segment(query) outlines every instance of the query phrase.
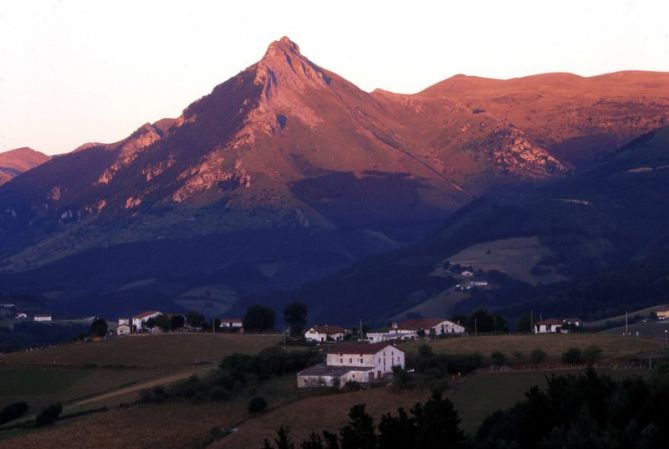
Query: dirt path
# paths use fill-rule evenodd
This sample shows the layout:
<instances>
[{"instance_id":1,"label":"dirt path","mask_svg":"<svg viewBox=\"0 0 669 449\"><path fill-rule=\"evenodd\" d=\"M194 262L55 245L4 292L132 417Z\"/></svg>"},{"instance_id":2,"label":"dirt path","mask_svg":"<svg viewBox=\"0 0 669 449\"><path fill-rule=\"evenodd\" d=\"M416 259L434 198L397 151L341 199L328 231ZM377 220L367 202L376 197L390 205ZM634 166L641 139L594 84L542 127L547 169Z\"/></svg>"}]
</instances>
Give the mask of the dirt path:
<instances>
[{"instance_id":1,"label":"dirt path","mask_svg":"<svg viewBox=\"0 0 669 449\"><path fill-rule=\"evenodd\" d=\"M87 398L76 402L71 405L81 406L96 402L102 401L152 388L156 386L165 385L186 379L194 374L197 374L213 366L209 367L203 367L201 366L196 369L189 370L173 374L148 381L125 387L106 393Z\"/></svg>"}]
</instances>

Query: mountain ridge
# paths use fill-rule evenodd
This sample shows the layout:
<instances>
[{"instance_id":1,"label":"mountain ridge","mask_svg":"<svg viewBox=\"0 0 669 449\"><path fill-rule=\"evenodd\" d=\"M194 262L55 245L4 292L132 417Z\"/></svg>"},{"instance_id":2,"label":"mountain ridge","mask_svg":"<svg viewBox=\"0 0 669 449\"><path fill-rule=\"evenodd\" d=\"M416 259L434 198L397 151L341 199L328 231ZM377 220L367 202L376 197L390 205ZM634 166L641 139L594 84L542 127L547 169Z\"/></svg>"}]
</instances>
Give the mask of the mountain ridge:
<instances>
[{"instance_id":1,"label":"mountain ridge","mask_svg":"<svg viewBox=\"0 0 669 449\"><path fill-rule=\"evenodd\" d=\"M32 287L35 294L49 293L62 308L68 301L82 305L86 300L114 311L136 301L140 306L147 291L125 288L151 278L154 293L169 304L182 304L181 296L213 286L210 274L198 276L196 272L219 273L220 291L233 291L211 300L200 298L195 302L200 309L227 307L244 291L296 284L327 274L372 254L393 250L415 241L455 211L493 189L519 189L567 177L624 142L668 121L669 93L645 98L669 82L669 74L661 76L657 86L623 89L617 97L608 96L613 84L590 90L587 97L552 90L532 92L537 87L517 86L462 92L439 88L409 95L365 91L304 57L295 43L284 37L270 45L262 58L184 109L180 117L144 124L126 138L111 144L90 143L71 153L54 158L0 188L0 252L0 290L27 289L24 277L39 271L46 282ZM90 279L77 278L70 286L56 280L64 267L82 260L101 271ZM149 256L132 252L155 251L163 256L165 278L155 278L155 272L132 259L155 263ZM221 250L198 261L195 248L203 248L200 242ZM269 257L257 241L266 247L273 236L284 240ZM242 265L256 285L235 281ZM191 260L188 280L179 274L183 260ZM111 268L104 265L111 255L119 260ZM171 254L165 241L180 249ZM235 243L246 238L246 248Z\"/></svg>"}]
</instances>

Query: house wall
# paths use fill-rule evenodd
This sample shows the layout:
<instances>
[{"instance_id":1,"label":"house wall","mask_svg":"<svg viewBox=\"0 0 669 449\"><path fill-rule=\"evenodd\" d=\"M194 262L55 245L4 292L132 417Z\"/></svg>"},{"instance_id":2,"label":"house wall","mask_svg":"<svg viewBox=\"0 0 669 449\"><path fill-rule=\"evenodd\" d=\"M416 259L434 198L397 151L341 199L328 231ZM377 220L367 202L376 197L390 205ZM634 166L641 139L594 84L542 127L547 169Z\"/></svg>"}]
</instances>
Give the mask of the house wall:
<instances>
[{"instance_id":1,"label":"house wall","mask_svg":"<svg viewBox=\"0 0 669 449\"><path fill-rule=\"evenodd\" d=\"M141 331L144 329L144 325L150 318L154 318L160 315L160 311L142 318L133 318L132 321L133 325L137 331Z\"/></svg>"},{"instance_id":2,"label":"house wall","mask_svg":"<svg viewBox=\"0 0 669 449\"><path fill-rule=\"evenodd\" d=\"M117 327L117 335L123 335L130 334L131 332L130 326L126 325L121 325Z\"/></svg>"},{"instance_id":3,"label":"house wall","mask_svg":"<svg viewBox=\"0 0 669 449\"><path fill-rule=\"evenodd\" d=\"M297 384L298 388L326 387L334 387L337 377L335 376L320 376L298 375L297 378Z\"/></svg>"}]
</instances>

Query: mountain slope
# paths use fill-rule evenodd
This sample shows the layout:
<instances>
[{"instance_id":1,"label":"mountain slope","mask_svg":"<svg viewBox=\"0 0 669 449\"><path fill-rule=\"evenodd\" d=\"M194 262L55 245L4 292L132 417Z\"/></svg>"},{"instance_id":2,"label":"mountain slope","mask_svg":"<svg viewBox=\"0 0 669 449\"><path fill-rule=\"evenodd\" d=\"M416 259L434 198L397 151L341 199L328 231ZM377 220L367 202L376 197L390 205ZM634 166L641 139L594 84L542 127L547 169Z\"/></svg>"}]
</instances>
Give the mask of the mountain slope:
<instances>
[{"instance_id":1,"label":"mountain slope","mask_svg":"<svg viewBox=\"0 0 669 449\"><path fill-rule=\"evenodd\" d=\"M127 138L112 144L89 143L68 154L52 159L0 188L0 291L37 293L53 300L53 307L71 311L130 311L143 306L189 307L212 312L226 310L240 294L278 287L291 287L337 270L370 255L397 249L419 238L453 212L492 189L515 189L568 176L592 157L616 149L601 142L621 142L667 120L669 75L637 73L617 84L605 80L580 88L580 81L562 80L559 89L541 77L541 82L483 80L451 79L413 96L376 91L370 94L302 56L296 44L284 38L271 44L263 58L186 108L180 117L143 125ZM523 114L548 121L542 126L519 117ZM575 138L580 143L565 150Z\"/></svg>"},{"instance_id":2,"label":"mountain slope","mask_svg":"<svg viewBox=\"0 0 669 449\"><path fill-rule=\"evenodd\" d=\"M636 139L583 172L568 178L523 192L509 192L480 199L453 214L439 231L418 243L400 251L363 261L349 269L297 291L252 297L247 300L280 303L294 297L307 299L315 319L348 322L361 318L378 322L408 313L419 313L423 310L437 310L441 313L470 310L479 306L496 308L514 315L533 309L537 312L593 315L620 310L625 307L642 306L661 300L669 271L669 207L666 196L666 187L669 183L669 128L663 128ZM473 290L455 299L452 288L455 284L468 282L460 274L465 268L477 271L477 277L489 280L490 286ZM524 272L518 266L518 259L529 263Z\"/></svg>"},{"instance_id":3,"label":"mountain slope","mask_svg":"<svg viewBox=\"0 0 669 449\"><path fill-rule=\"evenodd\" d=\"M27 147L24 147L0 153L0 185L4 184L14 178L19 174L45 162L50 157L42 153Z\"/></svg>"}]
</instances>

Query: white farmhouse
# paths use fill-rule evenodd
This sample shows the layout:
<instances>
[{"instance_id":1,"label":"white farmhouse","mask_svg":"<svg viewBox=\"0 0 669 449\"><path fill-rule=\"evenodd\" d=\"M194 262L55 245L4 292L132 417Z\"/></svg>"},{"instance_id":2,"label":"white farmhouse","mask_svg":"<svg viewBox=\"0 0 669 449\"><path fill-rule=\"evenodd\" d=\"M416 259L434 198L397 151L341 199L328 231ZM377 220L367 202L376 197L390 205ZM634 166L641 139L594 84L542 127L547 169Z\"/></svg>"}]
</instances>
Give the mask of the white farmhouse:
<instances>
[{"instance_id":1,"label":"white farmhouse","mask_svg":"<svg viewBox=\"0 0 669 449\"><path fill-rule=\"evenodd\" d=\"M460 335L465 333L465 328L459 324L442 318L426 318L422 319L411 319L393 323L390 332L399 334L401 339L411 339L423 336L433 336Z\"/></svg>"},{"instance_id":2,"label":"white farmhouse","mask_svg":"<svg viewBox=\"0 0 669 449\"><path fill-rule=\"evenodd\" d=\"M330 325L324 324L326 325L319 325L309 328L304 334L307 341L321 342L332 341L342 341L347 331L345 328L338 326Z\"/></svg>"},{"instance_id":3,"label":"white farmhouse","mask_svg":"<svg viewBox=\"0 0 669 449\"><path fill-rule=\"evenodd\" d=\"M548 319L539 321L534 324L534 334L547 333L559 333L563 324L562 320L554 319Z\"/></svg>"},{"instance_id":4,"label":"white farmhouse","mask_svg":"<svg viewBox=\"0 0 669 449\"><path fill-rule=\"evenodd\" d=\"M125 335L130 334L132 330L131 326L131 322L130 318L120 318L118 321L118 325L116 329L117 336L118 335Z\"/></svg>"},{"instance_id":5,"label":"white farmhouse","mask_svg":"<svg viewBox=\"0 0 669 449\"><path fill-rule=\"evenodd\" d=\"M38 315L34 315L34 318L33 318L35 322L48 322L52 321L52 316L48 314L40 314Z\"/></svg>"},{"instance_id":6,"label":"white farmhouse","mask_svg":"<svg viewBox=\"0 0 669 449\"><path fill-rule=\"evenodd\" d=\"M387 343L341 343L330 347L327 356L326 363L317 365L306 369L298 373L297 377L298 387L302 388L324 386L343 386L349 382L368 383L392 375L393 367L405 368L405 355L403 351Z\"/></svg>"},{"instance_id":7,"label":"white farmhouse","mask_svg":"<svg viewBox=\"0 0 669 449\"><path fill-rule=\"evenodd\" d=\"M223 330L234 332L243 332L243 323L242 319L238 318L224 318L220 320L219 328Z\"/></svg>"},{"instance_id":8,"label":"white farmhouse","mask_svg":"<svg viewBox=\"0 0 669 449\"><path fill-rule=\"evenodd\" d=\"M140 332L144 331L145 324L149 319L154 318L162 314L158 311L146 311L136 315L132 319L132 327L135 331Z\"/></svg>"}]
</instances>

